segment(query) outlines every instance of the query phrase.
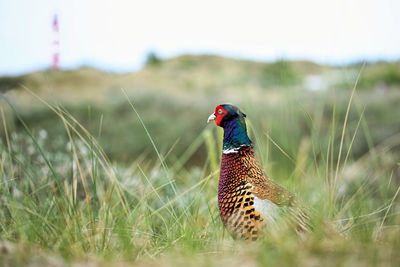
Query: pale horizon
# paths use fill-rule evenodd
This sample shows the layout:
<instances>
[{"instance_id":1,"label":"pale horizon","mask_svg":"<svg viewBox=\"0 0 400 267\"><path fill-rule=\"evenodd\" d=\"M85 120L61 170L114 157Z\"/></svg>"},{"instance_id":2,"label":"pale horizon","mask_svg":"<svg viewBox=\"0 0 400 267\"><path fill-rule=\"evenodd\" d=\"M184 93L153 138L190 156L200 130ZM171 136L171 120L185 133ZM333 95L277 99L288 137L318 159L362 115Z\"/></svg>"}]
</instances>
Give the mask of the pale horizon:
<instances>
[{"instance_id":1,"label":"pale horizon","mask_svg":"<svg viewBox=\"0 0 400 267\"><path fill-rule=\"evenodd\" d=\"M166 2L148 1L140 3L135 1L65 1L43 0L37 1L17 0L0 2L0 16L3 20L0 24L0 75L15 75L50 68L53 48L52 22L54 14L58 14L60 30L60 69L70 69L85 66L116 72L126 72L138 70L143 66L147 54L152 51L164 59L186 54L203 55L208 54L240 59L260 61L274 61L279 59L311 61L322 64L340 65L365 61L396 61L400 59L400 37L398 33L400 1L348 1L340 0L323 2L315 0L296 2L286 0L278 2L252 1L247 2L221 1L216 3L208 0L197 4L176 0Z\"/></svg>"}]
</instances>

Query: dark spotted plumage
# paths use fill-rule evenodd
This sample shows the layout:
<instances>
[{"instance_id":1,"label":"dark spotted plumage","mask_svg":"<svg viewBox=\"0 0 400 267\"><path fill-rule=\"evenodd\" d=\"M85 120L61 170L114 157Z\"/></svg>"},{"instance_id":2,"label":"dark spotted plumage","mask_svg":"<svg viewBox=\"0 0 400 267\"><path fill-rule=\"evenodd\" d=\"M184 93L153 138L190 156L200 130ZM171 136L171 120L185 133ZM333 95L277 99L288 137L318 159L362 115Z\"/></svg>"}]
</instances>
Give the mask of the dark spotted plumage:
<instances>
[{"instance_id":1,"label":"dark spotted plumage","mask_svg":"<svg viewBox=\"0 0 400 267\"><path fill-rule=\"evenodd\" d=\"M221 162L221 168L218 195L218 200L221 218L224 224L234 237L254 240L258 238L262 229L264 224L263 219L259 213L254 208L254 198L252 186L248 181L249 175L249 170L245 165L245 158L247 153L250 153L251 147L244 147L239 150L239 153L223 154Z\"/></svg>"},{"instance_id":2,"label":"dark spotted plumage","mask_svg":"<svg viewBox=\"0 0 400 267\"><path fill-rule=\"evenodd\" d=\"M211 115L209 119L215 119L218 126L224 127L224 152L221 159L221 164L218 194L218 199L220 214L223 223L226 227L233 237L248 240L255 240L262 236L263 231L269 222L263 217L268 217L269 221L273 223L275 214L268 214L271 205L272 209L280 208L290 215L289 221L296 225L297 230L306 231L308 228L308 217L303 208L299 208L300 206L292 193L282 187L265 175L263 170L255 157L252 144L246 133L246 126L244 120L245 115L236 107L229 105L221 105L216 108L215 113Z\"/></svg>"}]
</instances>

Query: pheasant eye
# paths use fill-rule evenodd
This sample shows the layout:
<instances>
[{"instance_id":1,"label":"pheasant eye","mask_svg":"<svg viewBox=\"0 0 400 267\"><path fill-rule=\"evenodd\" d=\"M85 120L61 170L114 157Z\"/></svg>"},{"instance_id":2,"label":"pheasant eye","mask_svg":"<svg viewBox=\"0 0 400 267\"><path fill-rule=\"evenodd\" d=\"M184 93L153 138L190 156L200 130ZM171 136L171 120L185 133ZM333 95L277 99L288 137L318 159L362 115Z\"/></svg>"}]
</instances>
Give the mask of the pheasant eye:
<instances>
[{"instance_id":1,"label":"pheasant eye","mask_svg":"<svg viewBox=\"0 0 400 267\"><path fill-rule=\"evenodd\" d=\"M221 109L219 109L218 112L219 115L222 115L223 114L223 110Z\"/></svg>"}]
</instances>

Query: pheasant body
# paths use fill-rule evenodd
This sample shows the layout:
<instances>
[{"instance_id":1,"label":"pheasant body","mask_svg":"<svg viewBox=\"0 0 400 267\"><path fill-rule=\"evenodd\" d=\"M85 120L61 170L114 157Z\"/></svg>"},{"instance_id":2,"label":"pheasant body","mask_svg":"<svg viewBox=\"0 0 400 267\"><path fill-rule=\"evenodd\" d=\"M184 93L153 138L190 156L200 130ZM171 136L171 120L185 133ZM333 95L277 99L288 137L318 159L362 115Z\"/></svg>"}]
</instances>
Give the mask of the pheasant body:
<instances>
[{"instance_id":1,"label":"pheasant body","mask_svg":"<svg viewBox=\"0 0 400 267\"><path fill-rule=\"evenodd\" d=\"M242 158L250 147L242 148L238 153L223 154L221 162L221 169L218 194L218 200L221 218L224 224L232 234L233 236L241 238L254 240L258 238L264 224L264 221L260 214L254 209L254 196L252 193L252 186L246 180L247 171Z\"/></svg>"},{"instance_id":2,"label":"pheasant body","mask_svg":"<svg viewBox=\"0 0 400 267\"><path fill-rule=\"evenodd\" d=\"M253 145L247 135L245 122L244 119L246 115L241 112L237 107L230 105L221 105L216 108L215 113L211 115L209 119L215 119L217 125L224 128L224 142L223 146L224 152L221 159L221 164L218 194L218 201L221 219L227 229L233 237L248 240L256 240L262 236L265 228L276 223L281 214L285 212L293 213L291 220L295 223L298 230L306 230L308 217L304 211L296 208L297 202L293 194L266 176L262 168L258 162L254 154Z\"/></svg>"}]
</instances>

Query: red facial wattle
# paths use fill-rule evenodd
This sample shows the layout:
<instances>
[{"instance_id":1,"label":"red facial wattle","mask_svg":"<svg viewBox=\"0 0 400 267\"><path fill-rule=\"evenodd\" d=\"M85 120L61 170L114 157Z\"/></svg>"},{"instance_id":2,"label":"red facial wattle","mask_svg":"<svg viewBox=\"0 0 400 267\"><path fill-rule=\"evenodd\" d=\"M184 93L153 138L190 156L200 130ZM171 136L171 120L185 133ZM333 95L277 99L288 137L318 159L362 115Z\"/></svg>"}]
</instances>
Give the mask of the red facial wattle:
<instances>
[{"instance_id":1,"label":"red facial wattle","mask_svg":"<svg viewBox=\"0 0 400 267\"><path fill-rule=\"evenodd\" d=\"M221 123L224 116L229 112L227 111L221 106L217 106L215 110L215 111L214 115L216 116L215 121L216 125L220 126Z\"/></svg>"}]
</instances>

